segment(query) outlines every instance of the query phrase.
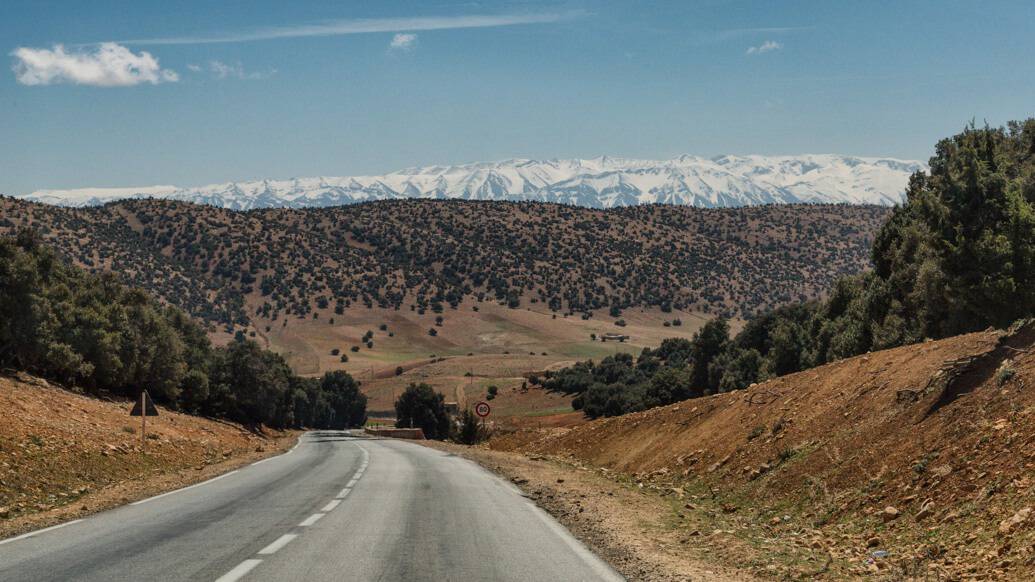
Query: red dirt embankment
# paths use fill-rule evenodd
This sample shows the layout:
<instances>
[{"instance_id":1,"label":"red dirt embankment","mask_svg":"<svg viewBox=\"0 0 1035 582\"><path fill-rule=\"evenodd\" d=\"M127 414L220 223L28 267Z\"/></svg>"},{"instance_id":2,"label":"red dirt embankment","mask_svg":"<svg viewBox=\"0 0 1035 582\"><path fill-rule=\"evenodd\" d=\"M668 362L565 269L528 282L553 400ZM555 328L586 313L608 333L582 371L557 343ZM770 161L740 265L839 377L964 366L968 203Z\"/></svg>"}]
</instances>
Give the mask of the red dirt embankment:
<instances>
[{"instance_id":1,"label":"red dirt embankment","mask_svg":"<svg viewBox=\"0 0 1035 582\"><path fill-rule=\"evenodd\" d=\"M679 486L705 488L724 502L723 508L763 535L778 536L793 526L806 528L816 545L827 549L836 569L844 575L876 573L912 578L929 571L943 576L1030 580L1035 573L1035 516L1029 508L1035 505L1035 326L1027 325L1005 332L982 332L864 355L759 384L743 391L718 395L586 424L567 430L540 431L539 439L506 437L492 447L544 454L620 471L644 486L662 491Z\"/></svg>"},{"instance_id":2,"label":"red dirt embankment","mask_svg":"<svg viewBox=\"0 0 1035 582\"><path fill-rule=\"evenodd\" d=\"M147 418L146 454L141 452L141 418L129 416L130 402L110 402L79 395L22 373L15 376L0 376L0 409L5 413L0 425L0 537L82 515L205 479L252 460L273 454L294 442L294 433L273 432L268 436L257 435L240 426L159 409L160 416Z\"/></svg>"}]
</instances>

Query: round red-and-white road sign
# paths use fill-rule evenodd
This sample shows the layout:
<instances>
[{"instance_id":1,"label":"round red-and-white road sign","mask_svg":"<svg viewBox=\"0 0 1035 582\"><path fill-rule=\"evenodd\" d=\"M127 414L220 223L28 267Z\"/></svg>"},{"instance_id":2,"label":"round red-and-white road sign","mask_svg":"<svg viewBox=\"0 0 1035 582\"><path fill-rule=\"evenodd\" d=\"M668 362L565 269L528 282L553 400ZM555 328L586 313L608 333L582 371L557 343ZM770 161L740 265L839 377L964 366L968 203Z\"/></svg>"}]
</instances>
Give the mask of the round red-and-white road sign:
<instances>
[{"instance_id":1,"label":"round red-and-white road sign","mask_svg":"<svg viewBox=\"0 0 1035 582\"><path fill-rule=\"evenodd\" d=\"M475 414L482 418L486 417L491 413L491 409L488 403L483 401L477 403L474 408Z\"/></svg>"}]
</instances>

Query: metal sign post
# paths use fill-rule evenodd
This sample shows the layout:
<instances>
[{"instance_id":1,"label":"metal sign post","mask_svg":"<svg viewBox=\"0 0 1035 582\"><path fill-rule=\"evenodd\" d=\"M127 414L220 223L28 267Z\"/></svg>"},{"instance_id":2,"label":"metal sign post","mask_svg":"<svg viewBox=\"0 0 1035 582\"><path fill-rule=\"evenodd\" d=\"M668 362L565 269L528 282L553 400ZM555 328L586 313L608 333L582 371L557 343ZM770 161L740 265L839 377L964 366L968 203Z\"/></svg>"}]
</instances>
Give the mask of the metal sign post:
<instances>
[{"instance_id":1,"label":"metal sign post","mask_svg":"<svg viewBox=\"0 0 1035 582\"><path fill-rule=\"evenodd\" d=\"M485 427L485 419L491 412L491 407L487 402L481 401L475 405L474 410L475 414L481 418L482 431L484 431Z\"/></svg>"}]
</instances>

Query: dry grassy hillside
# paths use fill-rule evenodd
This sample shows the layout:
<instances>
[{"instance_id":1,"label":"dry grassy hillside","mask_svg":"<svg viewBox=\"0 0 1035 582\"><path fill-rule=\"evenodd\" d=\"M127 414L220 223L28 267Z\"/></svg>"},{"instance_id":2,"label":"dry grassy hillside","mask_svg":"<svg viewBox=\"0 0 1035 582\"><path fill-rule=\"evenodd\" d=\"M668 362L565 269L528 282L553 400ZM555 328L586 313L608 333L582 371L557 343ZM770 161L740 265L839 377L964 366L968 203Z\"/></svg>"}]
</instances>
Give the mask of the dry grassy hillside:
<instances>
[{"instance_id":1,"label":"dry grassy hillside","mask_svg":"<svg viewBox=\"0 0 1035 582\"><path fill-rule=\"evenodd\" d=\"M1007 333L983 332L868 354L756 385L748 389L585 424L569 430L527 431L498 439L493 447L555 455L617 470L650 487L665 491L680 486L718 500L735 524L736 535L764 547L766 540L799 536L820 565L830 555L825 571L834 577L881 572L896 580L926 574L1020 580L1035 577L1035 480L1035 350L1035 328L1030 325ZM691 521L676 526L691 529L702 526ZM786 557L773 555L774 565Z\"/></svg>"},{"instance_id":2,"label":"dry grassy hillside","mask_svg":"<svg viewBox=\"0 0 1035 582\"><path fill-rule=\"evenodd\" d=\"M97 208L69 209L0 198L0 233L25 225L36 227L64 254L91 270L111 270L196 315L229 326L247 326L258 315L268 319L331 318L353 308L413 309L456 306L466 298L573 314L643 307L744 316L776 305L820 296L837 276L863 270L868 264L870 243L888 212L887 208L825 205L753 207L730 209L655 206L600 210L541 203L497 203L412 200L370 203L333 208L236 212L202 205L150 200L124 201Z\"/></svg>"},{"instance_id":3,"label":"dry grassy hillside","mask_svg":"<svg viewBox=\"0 0 1035 582\"><path fill-rule=\"evenodd\" d=\"M129 417L130 403L105 401L82 396L26 374L0 377L0 407L6 414L0 425L0 537L60 520L66 520L161 491L206 479L234 464L272 453L293 441L287 433L272 433L266 437L249 432L238 425L195 417L160 409L160 416L148 418L146 452L141 451L140 417Z\"/></svg>"},{"instance_id":4,"label":"dry grassy hillside","mask_svg":"<svg viewBox=\"0 0 1035 582\"><path fill-rule=\"evenodd\" d=\"M71 209L0 198L0 234L25 226L37 229L58 251L86 269L111 272L210 323L213 341L224 344L240 331L285 356L296 373L313 376L341 368L362 380L374 411L390 411L393 398L410 382L428 382L454 400L460 385L480 400L490 384L502 389L496 417L529 417L551 425L560 414L567 423L570 399L519 390L527 373L579 360L656 346L666 337L691 337L706 319L720 313L737 317L784 303L818 297L837 276L867 268L869 245L888 211L877 206L774 206L715 210L667 206L599 210L540 203L495 203L410 200L316 209L239 212L202 205L150 200L125 201L96 208ZM593 341L608 332L629 336L623 343Z\"/></svg>"}]
</instances>

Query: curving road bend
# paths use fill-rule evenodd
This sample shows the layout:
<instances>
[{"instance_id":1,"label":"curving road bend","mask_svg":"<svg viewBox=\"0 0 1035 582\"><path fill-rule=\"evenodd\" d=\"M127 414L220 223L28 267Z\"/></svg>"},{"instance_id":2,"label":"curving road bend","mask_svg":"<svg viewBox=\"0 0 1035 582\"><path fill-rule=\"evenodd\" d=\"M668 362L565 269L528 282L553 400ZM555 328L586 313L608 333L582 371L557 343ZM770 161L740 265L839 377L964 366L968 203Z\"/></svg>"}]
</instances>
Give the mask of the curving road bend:
<instances>
[{"instance_id":1,"label":"curving road bend","mask_svg":"<svg viewBox=\"0 0 1035 582\"><path fill-rule=\"evenodd\" d=\"M264 581L468 580L535 581L621 580L620 576L511 485L471 462L437 450L404 441L373 439L343 431L308 432L291 452L243 468L204 483L131 504L58 527L0 541L0 581L110 581L121 580Z\"/></svg>"}]
</instances>

